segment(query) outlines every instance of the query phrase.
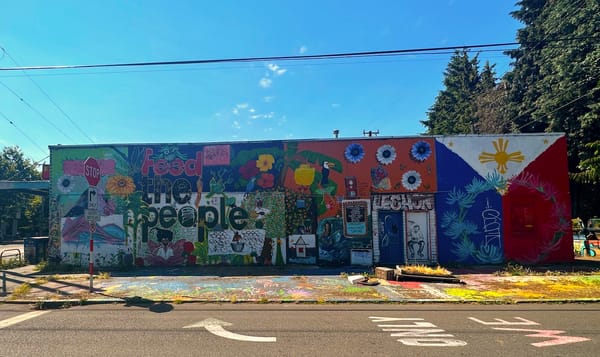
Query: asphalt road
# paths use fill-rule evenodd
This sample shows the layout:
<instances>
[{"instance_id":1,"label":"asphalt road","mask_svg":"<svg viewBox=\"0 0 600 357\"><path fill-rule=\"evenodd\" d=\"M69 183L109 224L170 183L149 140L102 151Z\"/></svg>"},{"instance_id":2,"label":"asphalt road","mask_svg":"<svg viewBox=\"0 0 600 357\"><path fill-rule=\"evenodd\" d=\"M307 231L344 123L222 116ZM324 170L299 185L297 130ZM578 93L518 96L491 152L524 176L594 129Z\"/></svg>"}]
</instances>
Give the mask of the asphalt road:
<instances>
[{"instance_id":1,"label":"asphalt road","mask_svg":"<svg viewBox=\"0 0 600 357\"><path fill-rule=\"evenodd\" d=\"M17 356L239 356L397 356L401 355L418 356L531 356L597 356L600 349L600 304L544 304L500 305L403 304L393 305L361 304L317 305L178 304L157 303L150 305L133 306L113 305L95 305L56 310L32 310L26 305L0 305L0 355Z\"/></svg>"}]
</instances>

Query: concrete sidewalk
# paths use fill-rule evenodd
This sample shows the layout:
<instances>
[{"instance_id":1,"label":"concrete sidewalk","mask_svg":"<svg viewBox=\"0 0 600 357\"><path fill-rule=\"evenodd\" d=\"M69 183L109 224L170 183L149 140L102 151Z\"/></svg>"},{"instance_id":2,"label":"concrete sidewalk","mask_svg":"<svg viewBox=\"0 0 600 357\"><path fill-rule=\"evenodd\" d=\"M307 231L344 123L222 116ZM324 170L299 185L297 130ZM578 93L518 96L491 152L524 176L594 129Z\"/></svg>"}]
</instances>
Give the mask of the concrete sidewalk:
<instances>
[{"instance_id":1,"label":"concrete sidewalk","mask_svg":"<svg viewBox=\"0 0 600 357\"><path fill-rule=\"evenodd\" d=\"M168 302L269 303L325 303L358 302L381 303L446 302L508 303L527 302L600 302L600 259L577 259L573 264L537 267L526 275L497 274L503 267L475 267L450 269L461 282L460 284L413 281L392 281L377 279L377 285L371 286L352 284L347 276L368 272L368 268L343 267L339 268L305 267L290 266L280 267L174 267L138 269L125 272L119 271L96 275L90 292L89 274L43 274L35 271L35 265L5 271L7 292L0 300L6 303L24 303L48 306L66 306L95 303Z\"/></svg>"}]
</instances>

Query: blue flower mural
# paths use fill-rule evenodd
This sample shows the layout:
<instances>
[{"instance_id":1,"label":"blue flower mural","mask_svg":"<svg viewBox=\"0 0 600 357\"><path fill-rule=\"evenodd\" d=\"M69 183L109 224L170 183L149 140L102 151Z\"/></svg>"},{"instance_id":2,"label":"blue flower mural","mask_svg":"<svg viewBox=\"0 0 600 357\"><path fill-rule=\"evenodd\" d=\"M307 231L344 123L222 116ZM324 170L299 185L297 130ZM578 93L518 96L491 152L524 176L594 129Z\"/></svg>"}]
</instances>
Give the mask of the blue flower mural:
<instances>
[{"instance_id":1,"label":"blue flower mural","mask_svg":"<svg viewBox=\"0 0 600 357\"><path fill-rule=\"evenodd\" d=\"M424 141L418 141L412 146L410 154L413 159L420 162L423 162L429 158L432 152L432 148L431 148L430 144Z\"/></svg>"},{"instance_id":2,"label":"blue flower mural","mask_svg":"<svg viewBox=\"0 0 600 357\"><path fill-rule=\"evenodd\" d=\"M352 163L357 163L362 160L365 155L364 147L360 144L355 143L351 143L345 150L344 154L346 159Z\"/></svg>"}]
</instances>

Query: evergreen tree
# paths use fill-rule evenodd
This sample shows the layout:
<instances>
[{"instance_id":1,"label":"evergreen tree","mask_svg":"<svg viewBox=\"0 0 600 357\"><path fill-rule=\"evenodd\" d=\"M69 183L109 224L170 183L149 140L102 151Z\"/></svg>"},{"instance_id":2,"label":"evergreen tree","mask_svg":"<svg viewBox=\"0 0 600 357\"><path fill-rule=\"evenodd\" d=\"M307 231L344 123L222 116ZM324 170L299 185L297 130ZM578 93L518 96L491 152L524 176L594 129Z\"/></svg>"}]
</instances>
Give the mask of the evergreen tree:
<instances>
[{"instance_id":1,"label":"evergreen tree","mask_svg":"<svg viewBox=\"0 0 600 357\"><path fill-rule=\"evenodd\" d=\"M582 168L581 160L593 160L597 152L585 146L600 139L600 37L597 32L600 27L600 3L596 0L581 0L577 1L565 0L522 0L517 3L521 8L511 14L526 26L518 31L517 39L520 44L519 48L507 53L514 59L513 68L504 78L509 84L510 110L514 114L513 125L522 132L566 132L568 146L569 170L575 178ZM574 184L571 191L574 197L576 215L589 215L600 210L600 199L598 189L592 185L579 182Z\"/></svg>"},{"instance_id":2,"label":"evergreen tree","mask_svg":"<svg viewBox=\"0 0 600 357\"><path fill-rule=\"evenodd\" d=\"M478 54L470 59L467 50L457 51L452 57L444 73L444 84L445 88L437 96L435 102L427 113L428 119L420 122L427 128L427 134L440 135L447 135L456 134L473 133L476 120L475 116L476 108L474 99L480 89L480 77L478 71Z\"/></svg>"},{"instance_id":3,"label":"evergreen tree","mask_svg":"<svg viewBox=\"0 0 600 357\"><path fill-rule=\"evenodd\" d=\"M476 102L476 112L477 122L475 126L476 130L475 132L479 134L488 134L511 133L516 131L512 121L512 113L509 109L508 90L507 82L502 81L498 84L479 93L475 100Z\"/></svg>"}]
</instances>

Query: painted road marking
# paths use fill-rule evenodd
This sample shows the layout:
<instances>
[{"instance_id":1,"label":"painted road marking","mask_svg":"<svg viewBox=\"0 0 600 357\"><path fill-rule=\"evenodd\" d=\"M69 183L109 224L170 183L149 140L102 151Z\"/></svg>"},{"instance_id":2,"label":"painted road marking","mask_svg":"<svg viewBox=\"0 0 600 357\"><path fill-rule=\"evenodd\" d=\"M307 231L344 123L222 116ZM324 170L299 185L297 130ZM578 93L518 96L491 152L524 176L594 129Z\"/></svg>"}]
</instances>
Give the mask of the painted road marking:
<instances>
[{"instance_id":1,"label":"painted road marking","mask_svg":"<svg viewBox=\"0 0 600 357\"><path fill-rule=\"evenodd\" d=\"M591 340L588 338L572 336L558 336L558 334L566 333L565 331L555 330L541 330L529 329L507 328L492 328L495 330L516 331L529 332L533 332L535 333L525 335L528 337L548 338L549 340L541 342L532 343L530 344L536 347L544 347L581 342L587 341Z\"/></svg>"},{"instance_id":2,"label":"painted road marking","mask_svg":"<svg viewBox=\"0 0 600 357\"><path fill-rule=\"evenodd\" d=\"M589 338L573 336L557 336L560 334L565 333L565 331L557 330L525 329L519 328L497 327L491 327L495 330L526 332L534 332L524 336L531 337L546 338L549 340L533 343L530 344L536 347L546 347L565 344L589 341ZM471 320L481 324L490 326L523 325L539 325L539 323L519 317L514 317L514 319L519 321L508 321L497 318L490 322L483 321L473 317L469 317Z\"/></svg>"},{"instance_id":3,"label":"painted road marking","mask_svg":"<svg viewBox=\"0 0 600 357\"><path fill-rule=\"evenodd\" d=\"M378 323L377 326L386 332L391 332L390 337L401 337L397 341L409 346L432 347L458 347L467 345L467 342L453 338L455 336L448 333L444 330L431 323L426 321L422 318L405 318L383 317L369 317L374 323ZM399 325L398 322L404 322Z\"/></svg>"},{"instance_id":4,"label":"painted road marking","mask_svg":"<svg viewBox=\"0 0 600 357\"><path fill-rule=\"evenodd\" d=\"M209 318L197 323L183 327L186 328L200 328L204 327L208 331L218 336L230 339L248 342L276 342L276 337L264 337L243 335L231 332L224 329L224 326L230 326L233 324L213 318Z\"/></svg>"},{"instance_id":5,"label":"painted road marking","mask_svg":"<svg viewBox=\"0 0 600 357\"><path fill-rule=\"evenodd\" d=\"M23 314L7 319L0 321L0 329L28 320L42 315L51 312L48 310L44 311L36 311Z\"/></svg>"}]
</instances>

